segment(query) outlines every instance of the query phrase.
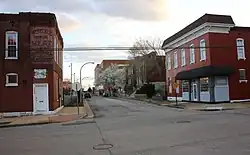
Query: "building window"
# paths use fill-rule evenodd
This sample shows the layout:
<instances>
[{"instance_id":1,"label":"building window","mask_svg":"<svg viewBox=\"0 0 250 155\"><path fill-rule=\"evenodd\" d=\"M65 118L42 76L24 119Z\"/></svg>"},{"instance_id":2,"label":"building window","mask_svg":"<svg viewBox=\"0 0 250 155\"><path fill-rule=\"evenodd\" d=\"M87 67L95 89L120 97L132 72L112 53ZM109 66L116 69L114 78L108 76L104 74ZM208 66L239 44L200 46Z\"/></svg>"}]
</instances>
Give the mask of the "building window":
<instances>
[{"instance_id":1,"label":"building window","mask_svg":"<svg viewBox=\"0 0 250 155\"><path fill-rule=\"evenodd\" d=\"M7 74L6 75L6 82L5 86L18 86L18 74L14 73L9 73Z\"/></svg>"},{"instance_id":2,"label":"building window","mask_svg":"<svg viewBox=\"0 0 250 155\"><path fill-rule=\"evenodd\" d=\"M178 66L178 61L177 52L174 52L174 68L177 68Z\"/></svg>"},{"instance_id":3,"label":"building window","mask_svg":"<svg viewBox=\"0 0 250 155\"><path fill-rule=\"evenodd\" d=\"M172 56L168 55L167 60L167 69L170 70L171 68L171 57Z\"/></svg>"},{"instance_id":4,"label":"building window","mask_svg":"<svg viewBox=\"0 0 250 155\"><path fill-rule=\"evenodd\" d=\"M246 73L246 69L239 69L239 81L242 82L247 82Z\"/></svg>"},{"instance_id":5,"label":"building window","mask_svg":"<svg viewBox=\"0 0 250 155\"><path fill-rule=\"evenodd\" d=\"M189 92L189 81L185 80L183 81L182 82L182 91L185 92Z\"/></svg>"},{"instance_id":6,"label":"building window","mask_svg":"<svg viewBox=\"0 0 250 155\"><path fill-rule=\"evenodd\" d=\"M209 84L208 77L204 78L201 78L200 81L200 86L201 92L208 92L209 90Z\"/></svg>"},{"instance_id":7,"label":"building window","mask_svg":"<svg viewBox=\"0 0 250 155\"><path fill-rule=\"evenodd\" d=\"M204 39L200 41L200 59L201 61L206 60L206 43Z\"/></svg>"},{"instance_id":8,"label":"building window","mask_svg":"<svg viewBox=\"0 0 250 155\"><path fill-rule=\"evenodd\" d=\"M185 67L186 63L185 50L183 48L181 51L181 63L183 67L184 65Z\"/></svg>"},{"instance_id":9,"label":"building window","mask_svg":"<svg viewBox=\"0 0 250 155\"><path fill-rule=\"evenodd\" d=\"M18 59L18 32L14 31L7 31L6 34L6 46L5 55L5 59Z\"/></svg>"},{"instance_id":10,"label":"building window","mask_svg":"<svg viewBox=\"0 0 250 155\"><path fill-rule=\"evenodd\" d=\"M227 85L228 84L228 80L227 77L216 77L215 80L215 84L218 85Z\"/></svg>"},{"instance_id":11,"label":"building window","mask_svg":"<svg viewBox=\"0 0 250 155\"><path fill-rule=\"evenodd\" d=\"M191 46L190 44L190 64L195 63L195 51L193 43Z\"/></svg>"},{"instance_id":12,"label":"building window","mask_svg":"<svg viewBox=\"0 0 250 155\"><path fill-rule=\"evenodd\" d=\"M238 60L239 59L245 59L245 52L244 43L244 39L240 38L236 39L237 53Z\"/></svg>"}]
</instances>

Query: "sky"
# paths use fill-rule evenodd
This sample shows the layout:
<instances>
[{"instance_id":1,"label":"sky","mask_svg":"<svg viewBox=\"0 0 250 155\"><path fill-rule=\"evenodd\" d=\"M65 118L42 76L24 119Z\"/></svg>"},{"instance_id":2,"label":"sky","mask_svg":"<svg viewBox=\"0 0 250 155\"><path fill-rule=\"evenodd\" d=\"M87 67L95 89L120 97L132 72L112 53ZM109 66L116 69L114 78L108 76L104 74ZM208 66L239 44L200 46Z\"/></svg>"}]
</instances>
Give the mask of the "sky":
<instances>
[{"instance_id":1,"label":"sky","mask_svg":"<svg viewBox=\"0 0 250 155\"><path fill-rule=\"evenodd\" d=\"M206 13L215 14L231 15L237 26L250 26L250 20L245 16L250 14L250 0L211 0L207 1L195 0L69 0L0 0L0 12L20 12L24 11L39 12L51 12L56 14L59 25L64 41L65 47L97 47L120 46L127 47L132 46L135 41L139 39L145 39L149 40L156 39L164 40ZM70 78L70 63L72 63L72 69L79 81L80 67L86 62L92 61L96 63L85 65L82 71L82 77L89 77L82 80L84 87L92 86L94 75L94 69L97 63L99 63L104 59L127 59L128 55L127 51L64 51L64 64L63 68L64 74L64 78Z\"/></svg>"}]
</instances>

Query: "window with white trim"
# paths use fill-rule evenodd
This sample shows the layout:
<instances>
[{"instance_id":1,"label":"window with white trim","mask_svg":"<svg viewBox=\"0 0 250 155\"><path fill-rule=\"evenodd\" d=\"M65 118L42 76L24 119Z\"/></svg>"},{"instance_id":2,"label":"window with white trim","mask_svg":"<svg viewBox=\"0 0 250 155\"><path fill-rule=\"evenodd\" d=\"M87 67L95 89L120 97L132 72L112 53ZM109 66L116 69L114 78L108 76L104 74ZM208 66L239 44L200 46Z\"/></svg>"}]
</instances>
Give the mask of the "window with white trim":
<instances>
[{"instance_id":1,"label":"window with white trim","mask_svg":"<svg viewBox=\"0 0 250 155\"><path fill-rule=\"evenodd\" d=\"M5 46L6 44L5 51L5 59L18 59L18 32L14 31L7 31L5 34Z\"/></svg>"},{"instance_id":2,"label":"window with white trim","mask_svg":"<svg viewBox=\"0 0 250 155\"><path fill-rule=\"evenodd\" d=\"M54 54L54 59L56 63L57 61L57 40L55 36L54 39L54 50L53 48Z\"/></svg>"},{"instance_id":3,"label":"window with white trim","mask_svg":"<svg viewBox=\"0 0 250 155\"><path fill-rule=\"evenodd\" d=\"M239 69L239 81L242 82L247 81L246 74L246 69Z\"/></svg>"},{"instance_id":4,"label":"window with white trim","mask_svg":"<svg viewBox=\"0 0 250 155\"><path fill-rule=\"evenodd\" d=\"M9 73L7 74L6 75L6 82L5 86L18 86L18 74L16 73Z\"/></svg>"},{"instance_id":5,"label":"window with white trim","mask_svg":"<svg viewBox=\"0 0 250 155\"><path fill-rule=\"evenodd\" d=\"M174 68L177 68L178 66L178 59L177 52L174 52Z\"/></svg>"},{"instance_id":6,"label":"window with white trim","mask_svg":"<svg viewBox=\"0 0 250 155\"><path fill-rule=\"evenodd\" d=\"M167 57L167 69L170 70L171 68L171 56L169 54Z\"/></svg>"},{"instance_id":7,"label":"window with white trim","mask_svg":"<svg viewBox=\"0 0 250 155\"><path fill-rule=\"evenodd\" d=\"M244 43L244 39L240 38L237 38L236 41L237 51L237 55L238 59L245 59L245 52Z\"/></svg>"},{"instance_id":8,"label":"window with white trim","mask_svg":"<svg viewBox=\"0 0 250 155\"><path fill-rule=\"evenodd\" d=\"M181 65L184 66L186 65L186 60L185 53L185 49L181 49Z\"/></svg>"},{"instance_id":9,"label":"window with white trim","mask_svg":"<svg viewBox=\"0 0 250 155\"><path fill-rule=\"evenodd\" d=\"M195 62L195 51L194 46L192 43L190 46L190 64L196 63Z\"/></svg>"},{"instance_id":10,"label":"window with white trim","mask_svg":"<svg viewBox=\"0 0 250 155\"><path fill-rule=\"evenodd\" d=\"M203 61L201 60L206 60L206 43L204 39L200 41L200 60Z\"/></svg>"}]
</instances>

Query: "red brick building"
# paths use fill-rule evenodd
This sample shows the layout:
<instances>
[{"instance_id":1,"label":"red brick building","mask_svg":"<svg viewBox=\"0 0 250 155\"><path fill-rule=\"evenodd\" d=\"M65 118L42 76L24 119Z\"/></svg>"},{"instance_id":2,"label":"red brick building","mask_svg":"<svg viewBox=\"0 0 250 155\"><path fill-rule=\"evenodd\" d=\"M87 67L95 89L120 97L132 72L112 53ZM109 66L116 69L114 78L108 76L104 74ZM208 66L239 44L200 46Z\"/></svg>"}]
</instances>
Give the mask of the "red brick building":
<instances>
[{"instance_id":1,"label":"red brick building","mask_svg":"<svg viewBox=\"0 0 250 155\"><path fill-rule=\"evenodd\" d=\"M100 86L98 80L99 82L100 75L102 72L103 71L109 67L113 64L113 65L117 65L119 68L123 68L129 65L129 60L103 60L99 65L98 63L96 67L95 68L95 86L99 86L99 88L102 88L106 89L109 87L107 86Z\"/></svg>"},{"instance_id":2,"label":"red brick building","mask_svg":"<svg viewBox=\"0 0 250 155\"><path fill-rule=\"evenodd\" d=\"M99 66L98 67L102 70L103 70L111 66L111 64L115 64L121 67L127 66L129 64L129 60L103 60Z\"/></svg>"},{"instance_id":3,"label":"red brick building","mask_svg":"<svg viewBox=\"0 0 250 155\"><path fill-rule=\"evenodd\" d=\"M166 53L166 80L168 99L175 99L176 93L179 100L203 102L225 102L246 101L250 99L250 86L249 82L250 78L248 72L250 64L249 58L250 54L250 27L237 27L234 22L231 16L206 14L201 17L186 27L164 41L162 47ZM179 86L176 92L174 88L174 83L179 83Z\"/></svg>"},{"instance_id":4,"label":"red brick building","mask_svg":"<svg viewBox=\"0 0 250 155\"><path fill-rule=\"evenodd\" d=\"M63 47L63 39L60 33L55 15L50 13L38 13L22 12L18 14L0 14L0 49L4 52L0 52L0 112L5 114L16 115L27 113L48 113L52 112L59 107L61 103L60 98L60 94L62 94L62 75L63 55L62 51Z\"/></svg>"}]
</instances>

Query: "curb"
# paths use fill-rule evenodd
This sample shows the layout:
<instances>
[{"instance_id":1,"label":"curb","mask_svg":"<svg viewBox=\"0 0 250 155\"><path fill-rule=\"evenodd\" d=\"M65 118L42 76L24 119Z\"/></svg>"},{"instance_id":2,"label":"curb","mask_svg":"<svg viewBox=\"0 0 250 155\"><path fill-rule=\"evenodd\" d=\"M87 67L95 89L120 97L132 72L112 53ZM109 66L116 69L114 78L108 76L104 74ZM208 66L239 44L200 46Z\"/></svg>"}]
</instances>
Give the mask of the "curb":
<instances>
[{"instance_id":1,"label":"curb","mask_svg":"<svg viewBox=\"0 0 250 155\"><path fill-rule=\"evenodd\" d=\"M10 124L0 125L0 128L3 128L16 127L29 126L42 125L53 123L57 123L55 122L35 122L37 123L33 123L21 124Z\"/></svg>"},{"instance_id":2,"label":"curb","mask_svg":"<svg viewBox=\"0 0 250 155\"><path fill-rule=\"evenodd\" d=\"M87 101L88 100L84 100L85 104L84 102L84 107L86 111L87 115L86 119L87 118L94 118L95 117L93 112L90 106Z\"/></svg>"},{"instance_id":3,"label":"curb","mask_svg":"<svg viewBox=\"0 0 250 155\"><path fill-rule=\"evenodd\" d=\"M0 128L5 128L16 127L31 126L40 125L51 124L62 123L71 122L69 121L55 121L47 120L49 121L44 121L31 123L17 124L3 124L1 125L0 123ZM79 119L83 119L87 118L88 115L86 114L81 116L80 115ZM74 119L73 121L75 121Z\"/></svg>"}]
</instances>

